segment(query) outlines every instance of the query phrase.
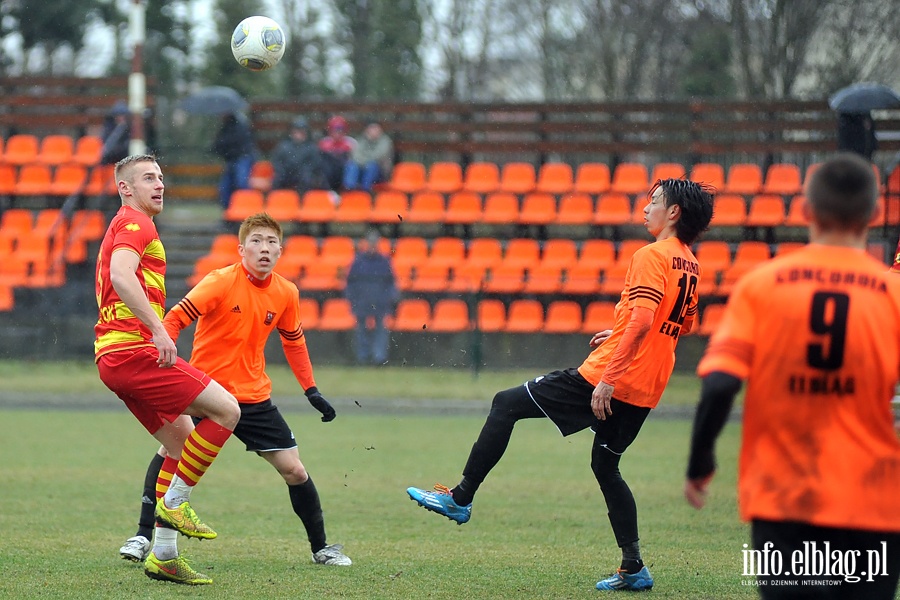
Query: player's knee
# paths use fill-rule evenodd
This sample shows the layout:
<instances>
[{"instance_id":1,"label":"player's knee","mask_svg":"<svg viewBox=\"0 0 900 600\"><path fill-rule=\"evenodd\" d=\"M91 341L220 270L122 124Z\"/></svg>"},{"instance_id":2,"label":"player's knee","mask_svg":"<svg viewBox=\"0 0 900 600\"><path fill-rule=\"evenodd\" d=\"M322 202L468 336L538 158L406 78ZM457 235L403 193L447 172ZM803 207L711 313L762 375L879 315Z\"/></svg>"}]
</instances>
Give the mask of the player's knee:
<instances>
[{"instance_id":1,"label":"player's knee","mask_svg":"<svg viewBox=\"0 0 900 600\"><path fill-rule=\"evenodd\" d=\"M519 397L510 390L504 390L495 394L492 403L490 411L490 416L495 418L506 419L513 418L518 409Z\"/></svg>"},{"instance_id":2,"label":"player's knee","mask_svg":"<svg viewBox=\"0 0 900 600\"><path fill-rule=\"evenodd\" d=\"M601 486L612 483L621 479L621 475L618 466L620 457L609 450L602 448L592 453L591 467L596 479Z\"/></svg>"},{"instance_id":3,"label":"player's knee","mask_svg":"<svg viewBox=\"0 0 900 600\"><path fill-rule=\"evenodd\" d=\"M220 413L221 411L221 418L218 422L222 425L232 429L236 426L241 416L240 406L234 396L226 392L226 396L221 404Z\"/></svg>"},{"instance_id":4,"label":"player's knee","mask_svg":"<svg viewBox=\"0 0 900 600\"><path fill-rule=\"evenodd\" d=\"M304 466L299 462L279 470L279 472L288 485L297 485L305 483L310 478Z\"/></svg>"}]
</instances>

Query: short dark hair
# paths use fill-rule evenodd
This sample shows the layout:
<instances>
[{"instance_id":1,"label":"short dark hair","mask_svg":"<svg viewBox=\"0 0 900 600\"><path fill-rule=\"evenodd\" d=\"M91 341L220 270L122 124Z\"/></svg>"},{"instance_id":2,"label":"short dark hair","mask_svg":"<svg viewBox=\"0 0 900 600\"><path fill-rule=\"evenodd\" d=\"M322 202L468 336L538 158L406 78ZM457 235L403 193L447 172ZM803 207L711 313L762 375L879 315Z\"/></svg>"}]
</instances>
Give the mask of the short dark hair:
<instances>
[{"instance_id":1,"label":"short dark hair","mask_svg":"<svg viewBox=\"0 0 900 600\"><path fill-rule=\"evenodd\" d=\"M130 170L133 165L142 162L158 162L156 156L152 154L136 154L134 155L130 155L120 160L115 164L114 171L114 177L117 182L120 179L127 179L127 176L130 176Z\"/></svg>"},{"instance_id":2,"label":"short dark hair","mask_svg":"<svg viewBox=\"0 0 900 600\"><path fill-rule=\"evenodd\" d=\"M871 164L860 156L847 152L842 152L823 162L810 177L805 192L814 220L825 229L849 231L860 231L868 227L876 209L879 192L878 185Z\"/></svg>"},{"instance_id":3,"label":"short dark hair","mask_svg":"<svg viewBox=\"0 0 900 600\"><path fill-rule=\"evenodd\" d=\"M681 210L681 215L675 226L676 235L681 242L687 245L693 244L702 233L707 230L713 215L713 188L707 184L694 182L686 179L679 179L672 178L657 180L649 192L651 197L658 187L663 190L666 206L678 205Z\"/></svg>"}]
</instances>

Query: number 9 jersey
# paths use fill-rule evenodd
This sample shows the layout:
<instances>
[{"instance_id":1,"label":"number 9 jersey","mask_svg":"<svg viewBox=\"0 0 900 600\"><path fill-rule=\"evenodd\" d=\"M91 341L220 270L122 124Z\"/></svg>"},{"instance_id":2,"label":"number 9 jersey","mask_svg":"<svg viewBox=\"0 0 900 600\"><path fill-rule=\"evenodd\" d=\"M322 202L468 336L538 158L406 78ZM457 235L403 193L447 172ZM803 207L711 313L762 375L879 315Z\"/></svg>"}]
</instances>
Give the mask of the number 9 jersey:
<instances>
[{"instance_id":1,"label":"number 9 jersey","mask_svg":"<svg viewBox=\"0 0 900 600\"><path fill-rule=\"evenodd\" d=\"M890 403L900 376L900 279L861 249L810 244L800 250L765 263L741 278L730 297L721 324L711 339L697 372L701 377L718 370L747 381L744 409L743 441L739 469L739 502L742 519L796 520L821 526L900 532L900 446Z\"/></svg>"}]
</instances>

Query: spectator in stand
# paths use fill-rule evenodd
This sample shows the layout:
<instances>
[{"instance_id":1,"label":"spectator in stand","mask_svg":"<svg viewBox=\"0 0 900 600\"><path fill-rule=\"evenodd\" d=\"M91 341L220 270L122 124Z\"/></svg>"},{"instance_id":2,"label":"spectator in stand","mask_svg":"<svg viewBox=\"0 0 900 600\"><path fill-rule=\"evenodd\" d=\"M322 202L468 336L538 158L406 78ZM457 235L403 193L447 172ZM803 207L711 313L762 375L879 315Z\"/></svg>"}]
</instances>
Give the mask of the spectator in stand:
<instances>
[{"instance_id":1,"label":"spectator in stand","mask_svg":"<svg viewBox=\"0 0 900 600\"><path fill-rule=\"evenodd\" d=\"M877 140L875 130L875 123L869 111L858 113L838 113L838 149L856 153L871 161L872 156L877 149Z\"/></svg>"},{"instance_id":2,"label":"spectator in stand","mask_svg":"<svg viewBox=\"0 0 900 600\"><path fill-rule=\"evenodd\" d=\"M387 362L388 356L389 335L384 324L384 318L393 312L399 297L394 274L389 259L378 251L380 236L377 230L371 230L367 235L349 270L345 293L356 319L355 344L357 364L381 366Z\"/></svg>"},{"instance_id":3,"label":"spectator in stand","mask_svg":"<svg viewBox=\"0 0 900 600\"><path fill-rule=\"evenodd\" d=\"M111 108L104 119L103 128L100 136L103 141L103 148L100 163L113 165L130 154L131 126L131 115L125 102L119 99ZM144 138L148 153L152 153L156 150L155 130L152 119L152 113L147 109L144 116Z\"/></svg>"},{"instance_id":4,"label":"spectator in stand","mask_svg":"<svg viewBox=\"0 0 900 600\"><path fill-rule=\"evenodd\" d=\"M356 145L356 139L346 135L347 123L343 116L335 115L328 120L327 127L327 135L320 140L318 145L322 154L324 169L330 189L338 191L342 183L344 168Z\"/></svg>"},{"instance_id":5,"label":"spectator in stand","mask_svg":"<svg viewBox=\"0 0 900 600\"><path fill-rule=\"evenodd\" d=\"M358 140L344 168L343 177L343 188L347 190L360 189L370 192L375 184L389 180L393 164L393 156L394 152L392 140L384 131L381 125L375 121L369 121L364 130L362 138Z\"/></svg>"},{"instance_id":6,"label":"spectator in stand","mask_svg":"<svg viewBox=\"0 0 900 600\"><path fill-rule=\"evenodd\" d=\"M249 120L244 114L237 112L223 114L221 126L217 134L212 147L212 152L226 161L219 185L219 199L223 209L228 209L232 192L238 189L249 189L249 179L251 170L257 155Z\"/></svg>"},{"instance_id":7,"label":"spectator in stand","mask_svg":"<svg viewBox=\"0 0 900 600\"><path fill-rule=\"evenodd\" d=\"M311 137L311 133L307 120L302 117L298 117L293 120L288 138L284 140L278 145L271 158L274 174L272 185L273 189L296 189L301 195L309 189L328 189L327 181L324 174L321 154Z\"/></svg>"}]
</instances>

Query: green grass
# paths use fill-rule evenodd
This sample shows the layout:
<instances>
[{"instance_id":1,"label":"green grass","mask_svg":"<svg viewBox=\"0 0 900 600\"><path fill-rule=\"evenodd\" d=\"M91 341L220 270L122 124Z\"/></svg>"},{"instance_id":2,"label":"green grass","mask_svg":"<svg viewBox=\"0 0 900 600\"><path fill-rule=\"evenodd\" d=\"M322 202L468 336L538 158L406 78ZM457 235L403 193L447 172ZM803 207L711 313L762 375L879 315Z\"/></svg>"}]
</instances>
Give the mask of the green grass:
<instances>
[{"instance_id":1,"label":"green grass","mask_svg":"<svg viewBox=\"0 0 900 600\"><path fill-rule=\"evenodd\" d=\"M0 512L0 598L161 598L165 597L246 598L597 598L593 583L616 567L620 557L609 526L603 501L589 468L590 433L562 438L546 420L519 423L507 454L478 493L472 521L462 527L417 507L404 493L408 485L455 484L483 418L475 416L376 415L355 411L324 425L312 414L289 413L303 459L321 492L330 542L344 543L355 564L347 569L319 567L309 563L309 548L280 479L266 463L231 441L192 498L199 514L221 534L214 542L179 539L197 567L215 577L214 586L190 588L148 580L139 566L118 559L117 547L133 533L143 472L156 444L129 414L122 412L0 410L0 447L3 508ZM720 475L713 485L709 506L701 513L689 508L681 496L690 422L652 416L623 460L622 469L637 498L644 554L656 580L653 598L751 598L756 590L741 585L741 550L749 535L736 516L734 481L738 427L729 424L720 443Z\"/></svg>"}]
</instances>

